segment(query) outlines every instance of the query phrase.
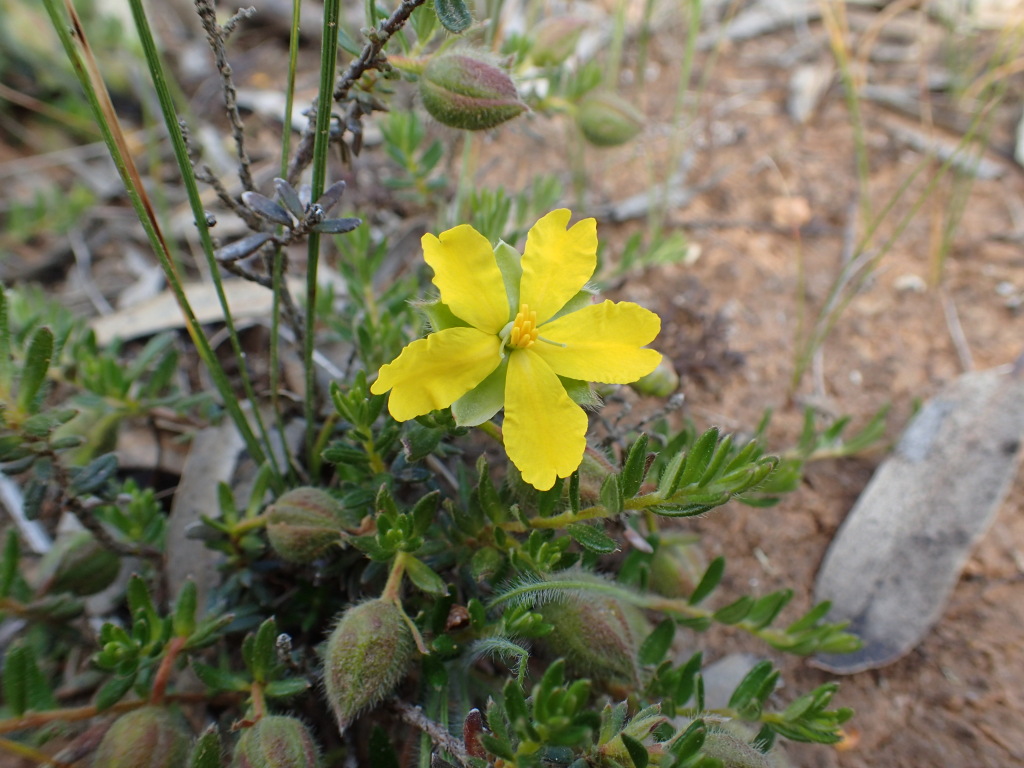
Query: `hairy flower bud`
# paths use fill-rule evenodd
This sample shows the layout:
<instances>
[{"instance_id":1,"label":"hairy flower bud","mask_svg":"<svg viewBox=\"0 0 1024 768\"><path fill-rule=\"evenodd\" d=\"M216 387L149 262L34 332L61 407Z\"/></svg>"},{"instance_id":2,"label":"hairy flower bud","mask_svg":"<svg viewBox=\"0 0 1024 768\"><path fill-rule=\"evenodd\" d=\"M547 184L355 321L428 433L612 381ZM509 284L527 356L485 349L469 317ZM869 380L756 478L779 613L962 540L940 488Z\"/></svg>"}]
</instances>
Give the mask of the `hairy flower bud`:
<instances>
[{"instance_id":1,"label":"hairy flower bud","mask_svg":"<svg viewBox=\"0 0 1024 768\"><path fill-rule=\"evenodd\" d=\"M578 125L583 135L590 143L600 147L611 147L623 144L634 138L643 129L643 122L637 115L637 110L625 100L612 93L601 92L587 95L579 105L576 117Z\"/></svg>"},{"instance_id":2,"label":"hairy flower bud","mask_svg":"<svg viewBox=\"0 0 1024 768\"><path fill-rule=\"evenodd\" d=\"M124 715L114 722L103 738L94 755L93 765L97 768L179 768L185 764L188 758L190 738L178 718L164 707L146 706Z\"/></svg>"},{"instance_id":3,"label":"hairy flower bud","mask_svg":"<svg viewBox=\"0 0 1024 768\"><path fill-rule=\"evenodd\" d=\"M672 364L665 356L653 371L630 385L636 392L642 395L657 397L667 397L671 395L678 389L680 380L677 372Z\"/></svg>"},{"instance_id":4,"label":"hairy flower bud","mask_svg":"<svg viewBox=\"0 0 1024 768\"><path fill-rule=\"evenodd\" d=\"M789 763L781 752L774 750L764 753L757 749L751 742L754 735L753 731L741 725L727 722L708 729L702 751L706 756L720 760L725 768L789 768Z\"/></svg>"},{"instance_id":5,"label":"hairy flower bud","mask_svg":"<svg viewBox=\"0 0 1024 768\"><path fill-rule=\"evenodd\" d=\"M342 503L325 491L312 487L300 487L287 492L267 509L267 533L271 547L284 560L297 563L309 563L319 557L332 545L341 541L345 535Z\"/></svg>"},{"instance_id":6,"label":"hairy flower bud","mask_svg":"<svg viewBox=\"0 0 1024 768\"><path fill-rule=\"evenodd\" d=\"M465 130L482 130L492 128L517 116L528 108L520 99L514 84L506 71L487 61L483 56L461 51L435 56L424 68L420 81L420 90L423 103L429 114L444 125Z\"/></svg>"},{"instance_id":7,"label":"hairy flower bud","mask_svg":"<svg viewBox=\"0 0 1024 768\"><path fill-rule=\"evenodd\" d=\"M344 732L360 712L374 705L390 693L404 677L415 648L413 637L399 607L392 602L377 598L349 608L343 613L328 640L323 654L324 682L328 701L334 711L340 732Z\"/></svg>"},{"instance_id":8,"label":"hairy flower bud","mask_svg":"<svg viewBox=\"0 0 1024 768\"><path fill-rule=\"evenodd\" d=\"M650 588L657 593L670 598L688 597L697 586L707 567L706 558L695 537L676 534L663 534L650 562Z\"/></svg>"},{"instance_id":9,"label":"hairy flower bud","mask_svg":"<svg viewBox=\"0 0 1024 768\"><path fill-rule=\"evenodd\" d=\"M318 749L305 725L298 719L286 716L264 716L256 723L243 731L236 746L232 768L318 768L320 764Z\"/></svg>"},{"instance_id":10,"label":"hairy flower bud","mask_svg":"<svg viewBox=\"0 0 1024 768\"><path fill-rule=\"evenodd\" d=\"M39 566L40 590L49 593L67 592L79 596L86 596L98 593L107 588L116 578L120 570L120 558L98 542L92 533L82 530L60 535L53 546L41 560Z\"/></svg>"},{"instance_id":11,"label":"hairy flower bud","mask_svg":"<svg viewBox=\"0 0 1024 768\"><path fill-rule=\"evenodd\" d=\"M544 620L554 626L554 630L544 638L544 642L553 654L565 657L570 667L578 673L592 676L605 682L617 682L634 683L638 677L636 662L638 643L625 607L616 599L592 592L584 592L573 597L546 603L539 609Z\"/></svg>"}]
</instances>

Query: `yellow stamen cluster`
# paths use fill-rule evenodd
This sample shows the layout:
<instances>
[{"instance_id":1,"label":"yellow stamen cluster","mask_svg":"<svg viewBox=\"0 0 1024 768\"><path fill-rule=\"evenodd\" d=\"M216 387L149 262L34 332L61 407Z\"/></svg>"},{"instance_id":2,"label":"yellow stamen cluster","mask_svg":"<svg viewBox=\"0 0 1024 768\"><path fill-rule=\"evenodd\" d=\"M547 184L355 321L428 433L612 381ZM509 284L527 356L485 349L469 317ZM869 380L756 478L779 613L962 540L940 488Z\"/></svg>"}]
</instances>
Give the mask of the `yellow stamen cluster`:
<instances>
[{"instance_id":1,"label":"yellow stamen cluster","mask_svg":"<svg viewBox=\"0 0 1024 768\"><path fill-rule=\"evenodd\" d=\"M508 344L513 347L525 349L533 345L538 338L537 317L536 311L531 311L526 303L522 303L513 323Z\"/></svg>"}]
</instances>

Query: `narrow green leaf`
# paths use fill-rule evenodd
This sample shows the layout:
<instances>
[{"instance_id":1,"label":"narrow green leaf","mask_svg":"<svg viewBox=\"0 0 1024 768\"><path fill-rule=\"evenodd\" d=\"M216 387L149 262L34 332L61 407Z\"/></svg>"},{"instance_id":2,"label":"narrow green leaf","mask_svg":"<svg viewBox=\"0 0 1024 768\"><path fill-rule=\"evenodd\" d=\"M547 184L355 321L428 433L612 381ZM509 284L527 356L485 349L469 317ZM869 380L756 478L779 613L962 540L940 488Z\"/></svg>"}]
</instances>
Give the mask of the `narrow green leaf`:
<instances>
[{"instance_id":1,"label":"narrow green leaf","mask_svg":"<svg viewBox=\"0 0 1024 768\"><path fill-rule=\"evenodd\" d=\"M137 675L137 671L126 675L116 675L108 679L98 691L94 702L98 712L104 711L120 701L134 685Z\"/></svg>"},{"instance_id":2,"label":"narrow green leaf","mask_svg":"<svg viewBox=\"0 0 1024 768\"><path fill-rule=\"evenodd\" d=\"M95 493L103 488L114 476L118 469L118 459L117 454L112 452L98 457L93 460L76 474L72 483L72 489L76 495Z\"/></svg>"},{"instance_id":3,"label":"narrow green leaf","mask_svg":"<svg viewBox=\"0 0 1024 768\"><path fill-rule=\"evenodd\" d=\"M569 482L569 490L568 494L571 512L574 514L579 514L581 508L580 487L580 478L578 470L571 475Z\"/></svg>"},{"instance_id":4,"label":"narrow green leaf","mask_svg":"<svg viewBox=\"0 0 1024 768\"><path fill-rule=\"evenodd\" d=\"M609 475L602 484L600 492L600 499L602 504L608 511L610 516L615 516L621 514L623 507L623 494L619 483L619 479L617 475Z\"/></svg>"},{"instance_id":5,"label":"narrow green leaf","mask_svg":"<svg viewBox=\"0 0 1024 768\"><path fill-rule=\"evenodd\" d=\"M0 597L9 597L18 574L18 566L20 559L20 546L17 534L12 527L7 532L5 539L2 557L0 561ZM0 290L0 297L2 297L2 290Z\"/></svg>"},{"instance_id":6,"label":"narrow green leaf","mask_svg":"<svg viewBox=\"0 0 1024 768\"><path fill-rule=\"evenodd\" d=\"M15 642L8 650L4 659L3 686L5 700L13 714L20 717L27 711L45 711L57 707L57 701L48 682L39 668L34 650L30 646Z\"/></svg>"},{"instance_id":7,"label":"narrow green leaf","mask_svg":"<svg viewBox=\"0 0 1024 768\"><path fill-rule=\"evenodd\" d=\"M13 364L11 352L8 302L6 290L0 284L0 391L8 392L12 391L13 377Z\"/></svg>"},{"instance_id":8,"label":"narrow green leaf","mask_svg":"<svg viewBox=\"0 0 1024 768\"><path fill-rule=\"evenodd\" d=\"M195 582L190 578L183 584L176 603L172 623L172 630L175 636L182 637L189 637L194 631L196 624L197 592Z\"/></svg>"},{"instance_id":9,"label":"narrow green leaf","mask_svg":"<svg viewBox=\"0 0 1024 768\"><path fill-rule=\"evenodd\" d=\"M606 534L600 527L581 522L568 524L566 531L572 539L589 552L602 555L614 553L618 548L617 542Z\"/></svg>"},{"instance_id":10,"label":"narrow green leaf","mask_svg":"<svg viewBox=\"0 0 1024 768\"><path fill-rule=\"evenodd\" d=\"M646 749L641 742L626 733L622 733L621 738L624 745L635 768L647 768L649 761L649 755Z\"/></svg>"},{"instance_id":11,"label":"narrow green leaf","mask_svg":"<svg viewBox=\"0 0 1024 768\"><path fill-rule=\"evenodd\" d=\"M688 601L689 605L697 605L705 599L719 584L724 574L725 562L724 557L719 556L712 561L709 565L697 586L694 590Z\"/></svg>"},{"instance_id":12,"label":"narrow green leaf","mask_svg":"<svg viewBox=\"0 0 1024 768\"><path fill-rule=\"evenodd\" d=\"M688 453L684 470L680 476L676 488L684 487L697 482L703 475L711 460L719 440L719 430L713 426L700 436Z\"/></svg>"},{"instance_id":13,"label":"narrow green leaf","mask_svg":"<svg viewBox=\"0 0 1024 768\"><path fill-rule=\"evenodd\" d=\"M21 374L17 399L17 405L20 410L26 413L34 412L34 402L45 380L52 358L54 347L54 337L52 331L46 327L41 327L34 333L29 345L24 366Z\"/></svg>"},{"instance_id":14,"label":"narrow green leaf","mask_svg":"<svg viewBox=\"0 0 1024 768\"><path fill-rule=\"evenodd\" d=\"M748 596L743 596L732 603L720 609L713 614L714 620L722 624L731 625L737 624L749 615L755 603L754 599Z\"/></svg>"},{"instance_id":15,"label":"narrow green leaf","mask_svg":"<svg viewBox=\"0 0 1024 768\"><path fill-rule=\"evenodd\" d=\"M771 624L782 610L790 601L794 595L793 591L788 589L776 592L757 599L749 614L744 620L744 625L751 629L761 629Z\"/></svg>"},{"instance_id":16,"label":"narrow green leaf","mask_svg":"<svg viewBox=\"0 0 1024 768\"><path fill-rule=\"evenodd\" d=\"M631 446L627 455L621 474L621 486L623 496L628 499L634 497L640 490L646 473L647 463L647 449L649 440L647 434L642 434Z\"/></svg>"},{"instance_id":17,"label":"narrow green leaf","mask_svg":"<svg viewBox=\"0 0 1024 768\"><path fill-rule=\"evenodd\" d=\"M464 0L434 0L434 6L437 17L446 30L454 34L458 34L469 28L472 22L472 17L466 5Z\"/></svg>"},{"instance_id":18,"label":"narrow green leaf","mask_svg":"<svg viewBox=\"0 0 1024 768\"><path fill-rule=\"evenodd\" d=\"M765 660L760 662L751 669L736 688L730 698L728 707L740 710L746 709L753 702L759 699L766 682L771 680L773 688L778 675L773 669L772 662Z\"/></svg>"},{"instance_id":19,"label":"narrow green leaf","mask_svg":"<svg viewBox=\"0 0 1024 768\"><path fill-rule=\"evenodd\" d=\"M250 671L255 681L261 683L266 683L270 681L274 671L279 663L277 658L276 641L278 634L276 620L272 617L263 621L257 630L252 643L249 665Z\"/></svg>"},{"instance_id":20,"label":"narrow green leaf","mask_svg":"<svg viewBox=\"0 0 1024 768\"><path fill-rule=\"evenodd\" d=\"M726 435L717 445L708 464L697 483L698 487L704 487L713 481L718 474L732 450L732 435Z\"/></svg>"},{"instance_id":21,"label":"narrow green leaf","mask_svg":"<svg viewBox=\"0 0 1024 768\"><path fill-rule=\"evenodd\" d=\"M289 698L306 692L311 686L310 682L304 678L285 678L287 679L275 680L266 685L264 692L268 698Z\"/></svg>"},{"instance_id":22,"label":"narrow green leaf","mask_svg":"<svg viewBox=\"0 0 1024 768\"><path fill-rule=\"evenodd\" d=\"M441 596L448 594L448 586L440 576L422 561L412 556L406 556L405 564L406 572L415 585L421 590L429 594Z\"/></svg>"},{"instance_id":23,"label":"narrow green leaf","mask_svg":"<svg viewBox=\"0 0 1024 768\"><path fill-rule=\"evenodd\" d=\"M411 516L413 520L413 533L420 536L424 535L436 518L440 497L440 491L432 491L424 496L416 503L411 512Z\"/></svg>"},{"instance_id":24,"label":"narrow green leaf","mask_svg":"<svg viewBox=\"0 0 1024 768\"><path fill-rule=\"evenodd\" d=\"M214 691L247 691L250 687L249 681L242 675L217 667L209 666L198 661L193 658L190 662L192 668L196 675L206 686Z\"/></svg>"},{"instance_id":25,"label":"narrow green leaf","mask_svg":"<svg viewBox=\"0 0 1024 768\"><path fill-rule=\"evenodd\" d=\"M638 652L638 658L642 666L656 666L664 660L670 648L675 635L676 625L672 619L664 619L642 643Z\"/></svg>"}]
</instances>

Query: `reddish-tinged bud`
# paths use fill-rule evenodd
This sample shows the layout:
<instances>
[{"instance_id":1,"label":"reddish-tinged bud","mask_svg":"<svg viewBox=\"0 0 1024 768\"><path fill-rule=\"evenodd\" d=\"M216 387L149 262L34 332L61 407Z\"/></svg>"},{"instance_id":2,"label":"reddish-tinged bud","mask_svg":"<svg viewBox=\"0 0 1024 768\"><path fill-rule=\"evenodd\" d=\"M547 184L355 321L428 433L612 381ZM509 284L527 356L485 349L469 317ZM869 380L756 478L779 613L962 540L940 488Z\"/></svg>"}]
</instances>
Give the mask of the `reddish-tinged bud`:
<instances>
[{"instance_id":1,"label":"reddish-tinged bud","mask_svg":"<svg viewBox=\"0 0 1024 768\"><path fill-rule=\"evenodd\" d=\"M636 137L643 128L643 122L637 114L637 110L625 100L611 93L600 92L586 96L579 105L576 117L578 126L586 139L595 146L608 147L621 145Z\"/></svg>"},{"instance_id":2,"label":"reddish-tinged bud","mask_svg":"<svg viewBox=\"0 0 1024 768\"><path fill-rule=\"evenodd\" d=\"M188 759L190 738L179 719L164 707L147 706L121 716L108 730L95 753L93 764L95 768L181 768Z\"/></svg>"},{"instance_id":3,"label":"reddish-tinged bud","mask_svg":"<svg viewBox=\"0 0 1024 768\"><path fill-rule=\"evenodd\" d=\"M637 661L638 642L625 606L615 599L592 591L583 591L571 597L546 603L539 610L545 621L553 625L555 629L542 640L553 654L564 657L571 668L578 673L591 676L604 682L621 683L634 683L638 680Z\"/></svg>"},{"instance_id":4,"label":"reddish-tinged bud","mask_svg":"<svg viewBox=\"0 0 1024 768\"><path fill-rule=\"evenodd\" d=\"M115 553L102 546L90 532L82 530L60 535L53 546L39 562L40 590L51 594L65 592L80 596L95 594L107 588L116 578L120 570L120 559Z\"/></svg>"},{"instance_id":5,"label":"reddish-tinged bud","mask_svg":"<svg viewBox=\"0 0 1024 768\"><path fill-rule=\"evenodd\" d=\"M271 546L282 559L297 563L309 563L322 555L334 544L340 543L345 535L344 508L340 502L324 490L312 487L301 487L285 492L266 512L268 538Z\"/></svg>"},{"instance_id":6,"label":"reddish-tinged bud","mask_svg":"<svg viewBox=\"0 0 1024 768\"><path fill-rule=\"evenodd\" d=\"M420 80L420 90L424 106L432 117L450 127L468 130L482 130L492 128L517 116L528 109L520 99L514 84L507 72L486 60L482 55L462 51L435 56L425 67Z\"/></svg>"},{"instance_id":7,"label":"reddish-tinged bud","mask_svg":"<svg viewBox=\"0 0 1024 768\"><path fill-rule=\"evenodd\" d=\"M324 680L327 698L334 711L340 732L344 732L360 712L376 704L391 692L404 677L415 650L415 643L410 629L399 607L392 602L378 598L349 608L343 613L328 640L323 654Z\"/></svg>"},{"instance_id":8,"label":"reddish-tinged bud","mask_svg":"<svg viewBox=\"0 0 1024 768\"><path fill-rule=\"evenodd\" d=\"M252 726L243 731L236 746L232 768L319 768L320 764L318 749L305 725L296 718L285 716L265 716Z\"/></svg>"}]
</instances>

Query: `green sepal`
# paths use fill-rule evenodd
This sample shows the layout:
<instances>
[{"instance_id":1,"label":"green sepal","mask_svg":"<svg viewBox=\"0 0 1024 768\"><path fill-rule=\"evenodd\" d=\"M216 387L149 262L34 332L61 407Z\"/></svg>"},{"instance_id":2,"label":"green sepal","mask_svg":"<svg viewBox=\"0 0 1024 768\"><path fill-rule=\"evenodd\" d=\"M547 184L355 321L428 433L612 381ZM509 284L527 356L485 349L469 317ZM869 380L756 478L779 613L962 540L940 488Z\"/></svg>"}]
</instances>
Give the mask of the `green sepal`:
<instances>
[{"instance_id":1,"label":"green sepal","mask_svg":"<svg viewBox=\"0 0 1024 768\"><path fill-rule=\"evenodd\" d=\"M559 376L559 379L570 398L577 404L583 407L596 408L600 406L602 401L600 396L593 390L589 382L567 378Z\"/></svg>"},{"instance_id":2,"label":"green sepal","mask_svg":"<svg viewBox=\"0 0 1024 768\"><path fill-rule=\"evenodd\" d=\"M505 395L505 384L509 358L505 356L496 369L474 388L458 399L451 406L452 415L457 425L465 427L477 426L491 419L503 407Z\"/></svg>"},{"instance_id":3,"label":"green sepal","mask_svg":"<svg viewBox=\"0 0 1024 768\"><path fill-rule=\"evenodd\" d=\"M519 309L520 299L520 287L522 275L521 255L517 249L501 240L494 248L494 253L497 264L501 273L510 309L509 320L513 319Z\"/></svg>"},{"instance_id":4,"label":"green sepal","mask_svg":"<svg viewBox=\"0 0 1024 768\"><path fill-rule=\"evenodd\" d=\"M188 768L221 768L221 743L216 724L207 728L194 744L189 759Z\"/></svg>"},{"instance_id":5,"label":"green sepal","mask_svg":"<svg viewBox=\"0 0 1024 768\"><path fill-rule=\"evenodd\" d=\"M455 315L447 304L443 303L439 298L431 301L417 302L414 307L422 312L426 318L431 332L435 332L455 327L468 327L467 323Z\"/></svg>"}]
</instances>

